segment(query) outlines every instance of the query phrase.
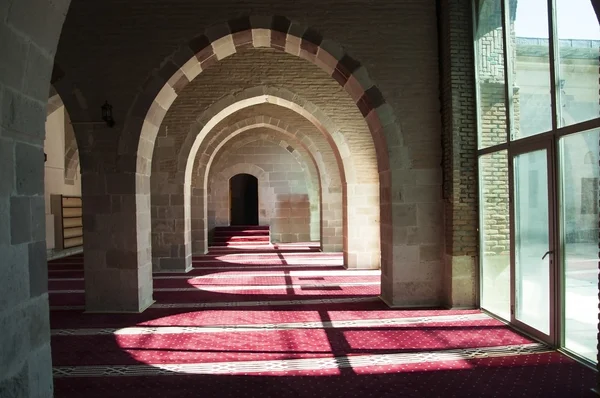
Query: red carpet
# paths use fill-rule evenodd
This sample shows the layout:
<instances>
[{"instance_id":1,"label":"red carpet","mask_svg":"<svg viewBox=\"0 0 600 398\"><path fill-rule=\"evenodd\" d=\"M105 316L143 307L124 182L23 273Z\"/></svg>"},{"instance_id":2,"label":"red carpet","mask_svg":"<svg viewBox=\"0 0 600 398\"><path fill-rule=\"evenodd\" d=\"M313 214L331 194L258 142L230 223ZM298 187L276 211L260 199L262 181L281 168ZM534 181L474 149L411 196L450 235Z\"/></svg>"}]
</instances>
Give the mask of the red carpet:
<instances>
[{"instance_id":1,"label":"red carpet","mask_svg":"<svg viewBox=\"0 0 600 398\"><path fill-rule=\"evenodd\" d=\"M211 240L211 250L221 250L230 248L247 249L255 249L270 248L270 230L268 226L236 226L234 227L216 227L214 231L214 235Z\"/></svg>"},{"instance_id":2,"label":"red carpet","mask_svg":"<svg viewBox=\"0 0 600 398\"><path fill-rule=\"evenodd\" d=\"M56 397L347 397L591 397L596 372L523 336L477 310L390 310L379 299L379 270L343 270L340 254L285 250L273 248L263 254L219 253L195 258L193 271L186 274L155 274L154 281L156 304L141 314L85 314L78 308L84 304L82 256L49 262L53 365Z\"/></svg>"}]
</instances>

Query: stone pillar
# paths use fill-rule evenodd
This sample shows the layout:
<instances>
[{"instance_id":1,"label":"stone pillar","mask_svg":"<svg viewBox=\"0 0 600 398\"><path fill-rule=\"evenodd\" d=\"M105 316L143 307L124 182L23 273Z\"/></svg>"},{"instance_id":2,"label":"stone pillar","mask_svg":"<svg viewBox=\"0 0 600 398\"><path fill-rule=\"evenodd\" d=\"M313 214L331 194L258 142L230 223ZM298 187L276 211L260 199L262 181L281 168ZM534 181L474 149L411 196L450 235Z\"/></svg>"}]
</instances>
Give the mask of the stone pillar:
<instances>
[{"instance_id":1,"label":"stone pillar","mask_svg":"<svg viewBox=\"0 0 600 398\"><path fill-rule=\"evenodd\" d=\"M342 188L339 186L329 186L323 185L321 209L321 230L320 234L322 245L323 252L343 252L343 215Z\"/></svg>"},{"instance_id":2,"label":"stone pillar","mask_svg":"<svg viewBox=\"0 0 600 398\"><path fill-rule=\"evenodd\" d=\"M346 240L347 244L344 250L344 263L347 268L354 269L379 269L381 264L380 237L380 227L379 186L376 184L347 184L346 188L347 192L346 210L347 214L347 219Z\"/></svg>"},{"instance_id":3,"label":"stone pillar","mask_svg":"<svg viewBox=\"0 0 600 398\"><path fill-rule=\"evenodd\" d=\"M84 241L84 258L86 310L92 312L141 312L152 304L152 274L150 232L150 193L149 178L130 171L122 171L118 168L115 154L120 130L101 127L78 128L76 132L81 160Z\"/></svg>"},{"instance_id":4,"label":"stone pillar","mask_svg":"<svg viewBox=\"0 0 600 398\"><path fill-rule=\"evenodd\" d=\"M152 260L154 272L188 272L192 267L191 228L189 203L190 191L184 189L184 172L179 172L168 162L164 162L165 159L177 159L178 149L172 137L168 136L165 129L159 131L159 135L155 141L151 159L152 172L150 177L152 226Z\"/></svg>"},{"instance_id":5,"label":"stone pillar","mask_svg":"<svg viewBox=\"0 0 600 398\"><path fill-rule=\"evenodd\" d=\"M209 234L211 230L207 228L208 216L204 205L205 201L205 190L201 188L191 188L190 210L191 218L191 235L192 255L202 255L208 253L208 246Z\"/></svg>"},{"instance_id":6,"label":"stone pillar","mask_svg":"<svg viewBox=\"0 0 600 398\"><path fill-rule=\"evenodd\" d=\"M190 211L185 212L184 188L182 184L177 184L169 181L168 173L152 173L152 195L151 202L152 224L152 260L154 272L188 272L192 267Z\"/></svg>"},{"instance_id":7,"label":"stone pillar","mask_svg":"<svg viewBox=\"0 0 600 398\"><path fill-rule=\"evenodd\" d=\"M44 204L44 161L43 142L45 134L44 124L53 59L62 24L70 1L54 2L46 0L0 1L0 40L3 53L0 72L0 397L51 397L53 393L48 302Z\"/></svg>"},{"instance_id":8,"label":"stone pillar","mask_svg":"<svg viewBox=\"0 0 600 398\"><path fill-rule=\"evenodd\" d=\"M475 87L471 6L471 0L451 0L440 5L440 49L442 93L444 191L445 209L445 242L443 291L445 304L449 307L475 307L478 303L478 260L477 249L478 245L477 222L477 144Z\"/></svg>"},{"instance_id":9,"label":"stone pillar","mask_svg":"<svg viewBox=\"0 0 600 398\"><path fill-rule=\"evenodd\" d=\"M5 120L0 128L0 334L0 396L5 396L4 391L17 391L16 396L52 396L52 373L51 368L45 231L44 168L43 136L44 132L44 105L41 101L29 104L24 110L16 111L21 122ZM4 97L4 101L12 102L18 108L24 99L15 93L10 93L10 98ZM32 135L16 133L22 128Z\"/></svg>"}]
</instances>

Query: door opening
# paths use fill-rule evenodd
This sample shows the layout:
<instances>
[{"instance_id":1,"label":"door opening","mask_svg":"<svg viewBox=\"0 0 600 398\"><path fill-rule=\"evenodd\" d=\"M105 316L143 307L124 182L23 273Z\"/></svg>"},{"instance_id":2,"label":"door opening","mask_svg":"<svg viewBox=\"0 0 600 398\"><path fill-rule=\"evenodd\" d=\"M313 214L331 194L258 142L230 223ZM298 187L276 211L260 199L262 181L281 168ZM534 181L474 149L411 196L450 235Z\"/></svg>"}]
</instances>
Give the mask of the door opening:
<instances>
[{"instance_id":1,"label":"door opening","mask_svg":"<svg viewBox=\"0 0 600 398\"><path fill-rule=\"evenodd\" d=\"M230 192L230 225L258 225L259 218L258 215L258 181L256 177L248 174L239 174L232 177L229 184Z\"/></svg>"}]
</instances>

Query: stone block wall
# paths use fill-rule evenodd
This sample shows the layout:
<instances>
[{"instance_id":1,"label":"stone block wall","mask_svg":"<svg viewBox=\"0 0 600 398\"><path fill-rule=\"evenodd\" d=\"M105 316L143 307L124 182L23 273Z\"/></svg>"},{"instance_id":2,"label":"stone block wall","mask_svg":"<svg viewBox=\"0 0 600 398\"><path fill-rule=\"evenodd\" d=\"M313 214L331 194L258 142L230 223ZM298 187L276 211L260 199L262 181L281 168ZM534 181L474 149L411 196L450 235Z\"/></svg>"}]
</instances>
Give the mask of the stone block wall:
<instances>
[{"instance_id":1,"label":"stone block wall","mask_svg":"<svg viewBox=\"0 0 600 398\"><path fill-rule=\"evenodd\" d=\"M254 170L258 167L262 172L257 176L259 185L259 225L271 225L271 242L305 242L310 241L311 223L311 205L318 209L318 203L311 203L308 196L313 196L313 200L318 199L318 195L310 195L306 182L307 176L301 165L288 149L269 141L263 140L257 140L224 154L211 168L209 176L209 192L208 219L209 233L217 226L224 226L229 225L229 179L233 175L242 173L255 174Z\"/></svg>"},{"instance_id":2,"label":"stone block wall","mask_svg":"<svg viewBox=\"0 0 600 398\"><path fill-rule=\"evenodd\" d=\"M96 312L141 312L153 303L152 261L150 239L150 197L146 195L136 195L137 190L149 192L149 181L133 173L119 172L115 157L111 156L118 142L116 138L119 132L102 124L77 126L76 133L81 163L84 240L85 300L86 310Z\"/></svg>"},{"instance_id":3,"label":"stone block wall","mask_svg":"<svg viewBox=\"0 0 600 398\"><path fill-rule=\"evenodd\" d=\"M0 64L0 397L49 397L53 396L47 278L44 205L44 159L43 144L45 133L44 125L51 73L56 46L69 1L56 2L37 0L12 1L0 0L0 47L2 51Z\"/></svg>"}]
</instances>

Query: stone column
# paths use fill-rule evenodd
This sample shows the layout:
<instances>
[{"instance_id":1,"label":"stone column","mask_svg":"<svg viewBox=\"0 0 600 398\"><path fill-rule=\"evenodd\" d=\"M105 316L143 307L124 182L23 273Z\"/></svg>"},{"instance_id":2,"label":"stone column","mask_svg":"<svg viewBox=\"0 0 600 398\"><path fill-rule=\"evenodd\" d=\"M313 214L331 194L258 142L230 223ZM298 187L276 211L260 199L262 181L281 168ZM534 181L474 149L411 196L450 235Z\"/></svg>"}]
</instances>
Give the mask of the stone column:
<instances>
[{"instance_id":1,"label":"stone column","mask_svg":"<svg viewBox=\"0 0 600 398\"><path fill-rule=\"evenodd\" d=\"M376 269L380 268L381 262L380 239L380 206L379 186L376 184L347 184L346 188L347 194L347 198L344 211L347 213L347 228L345 233L345 237L347 244L344 250L344 263L347 268L354 269Z\"/></svg>"},{"instance_id":2,"label":"stone column","mask_svg":"<svg viewBox=\"0 0 600 398\"><path fill-rule=\"evenodd\" d=\"M204 196L207 194L203 188L192 188L191 191L190 207L191 221L191 235L192 255L205 255L208 251L208 242L211 229L207 228L208 217L205 211L204 204L205 200Z\"/></svg>"},{"instance_id":3,"label":"stone column","mask_svg":"<svg viewBox=\"0 0 600 398\"><path fill-rule=\"evenodd\" d=\"M119 130L96 126L87 128L78 128L76 132L81 160L84 241L84 257L86 310L92 312L141 312L152 304L152 274L150 232L150 189L148 177L139 175L132 171L119 170L116 154Z\"/></svg>"},{"instance_id":4,"label":"stone column","mask_svg":"<svg viewBox=\"0 0 600 398\"><path fill-rule=\"evenodd\" d=\"M152 172L150 177L152 230L152 260L154 272L188 272L192 267L190 207L185 200L190 197L190 191L184 188L184 172L178 172L175 167L168 162L162 162L166 159L177 159L179 150L173 138L168 136L165 129L159 131L159 135L155 141L151 159Z\"/></svg>"},{"instance_id":5,"label":"stone column","mask_svg":"<svg viewBox=\"0 0 600 398\"><path fill-rule=\"evenodd\" d=\"M192 267L190 211L185 212L185 196L183 184L179 184L170 178L169 173L153 172L151 179L152 193L151 205L152 219L152 256L153 268L155 272L188 272Z\"/></svg>"},{"instance_id":6,"label":"stone column","mask_svg":"<svg viewBox=\"0 0 600 398\"><path fill-rule=\"evenodd\" d=\"M0 1L0 35L3 51L0 72L0 396L37 397L49 397L53 395L47 280L44 203L44 159L43 142L45 134L44 124L48 99L48 90L54 55L60 31L70 1L56 2L42 0Z\"/></svg>"},{"instance_id":7,"label":"stone column","mask_svg":"<svg viewBox=\"0 0 600 398\"><path fill-rule=\"evenodd\" d=\"M321 219L320 234L322 245L323 252L339 252L343 251L343 212L342 189L340 186L328 186L323 183L322 188Z\"/></svg>"}]
</instances>

